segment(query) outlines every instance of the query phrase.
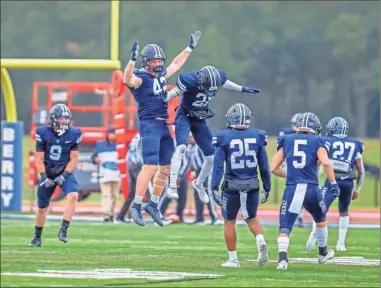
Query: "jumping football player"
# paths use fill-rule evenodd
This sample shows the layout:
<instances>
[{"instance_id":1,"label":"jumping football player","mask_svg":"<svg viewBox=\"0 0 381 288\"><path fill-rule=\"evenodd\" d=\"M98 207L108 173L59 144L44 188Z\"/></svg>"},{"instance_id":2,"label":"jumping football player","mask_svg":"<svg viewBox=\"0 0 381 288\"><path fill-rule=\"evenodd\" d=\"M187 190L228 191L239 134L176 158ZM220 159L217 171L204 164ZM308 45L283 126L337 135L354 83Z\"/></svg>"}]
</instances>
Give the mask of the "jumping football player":
<instances>
[{"instance_id":1,"label":"jumping football player","mask_svg":"<svg viewBox=\"0 0 381 288\"><path fill-rule=\"evenodd\" d=\"M129 87L138 105L138 114L140 122L140 132L142 140L142 147L144 164L137 180L135 200L130 212L133 219L138 225L145 226L141 212L142 201L148 185L154 175L153 188L151 200L144 208L144 209L158 225L163 226L159 211L157 208L158 203L170 171L170 164L174 149L174 142L169 130L167 122L168 114L168 104L162 100L166 99L167 90L166 80L176 73L184 64L192 51L196 46L202 34L198 31L190 35L190 40L187 48L182 51L172 62L168 67L165 67L165 55L161 47L155 44L149 44L144 47L140 55L142 62L143 68L139 70L134 69L138 54L139 46L137 41L134 42L131 52L131 58L124 72L123 83ZM155 170L159 164L159 170Z\"/></svg>"},{"instance_id":2,"label":"jumping football player","mask_svg":"<svg viewBox=\"0 0 381 288\"><path fill-rule=\"evenodd\" d=\"M351 201L357 199L365 177L365 171L363 163L362 154L364 150L364 144L356 139L347 137L349 128L348 122L343 117L335 117L328 122L325 141L329 142L330 148L328 155L332 163L335 174L336 180L340 189L340 194L338 197L338 205L340 217L339 224L339 238L336 247L336 251L346 251L345 240L349 224L349 216L348 212ZM326 206L328 211L330 206L337 196L332 195L330 192L331 184L327 179L322 190L324 197ZM314 222L313 229L307 242L307 250L313 250L316 242L316 226ZM357 179L356 188L352 181ZM357 169L357 177L355 171Z\"/></svg>"},{"instance_id":3,"label":"jumping football player","mask_svg":"<svg viewBox=\"0 0 381 288\"><path fill-rule=\"evenodd\" d=\"M319 187L317 172L318 161L324 166L324 170L331 185L330 187L332 195L338 195L340 191L335 179L335 175L327 153L329 149L329 144L324 142L323 138L319 136L321 129L321 124L319 118L313 113L305 112L297 118L296 133L282 136L277 140L277 151L271 164L271 172L278 176L286 178L286 186L280 207L279 232L277 240L279 255L278 265L277 269L282 270L287 270L288 266L288 258L289 236L292 230L293 225L303 206L311 214L316 224L316 236L319 248L318 259L318 263L323 263L334 257L334 250L327 250L327 226L325 221L326 213L322 192ZM280 167L281 163L286 159L287 171L287 175Z\"/></svg>"},{"instance_id":4,"label":"jumping football player","mask_svg":"<svg viewBox=\"0 0 381 288\"><path fill-rule=\"evenodd\" d=\"M203 184L212 171L215 148L212 143L212 133L205 119L211 118L215 115L208 107L208 102L215 97L220 87L227 89L244 93L260 93L259 89L248 87L238 85L227 79L227 74L223 71L210 66L206 66L197 71L182 73L178 76L176 87L169 92L165 101L168 101L178 95L182 95L181 103L176 115L175 126L175 130L177 146L172 158L170 176L170 186L167 192L168 196L176 199L178 198L176 182L182 159L185 152L189 133L191 131L198 145L202 151L205 157L202 168L197 178L192 181L192 185L197 192L202 203L209 203L209 198Z\"/></svg>"},{"instance_id":5,"label":"jumping football player","mask_svg":"<svg viewBox=\"0 0 381 288\"><path fill-rule=\"evenodd\" d=\"M72 120L72 115L68 107L63 104L55 104L49 112L49 126L43 126L37 127L35 134L36 138L36 163L37 169L41 176L39 183L37 192L38 202L38 208L36 212L35 236L28 246L41 246L41 237L43 228L46 220L46 216L51 197L57 185L58 185L66 196L67 202L64 212L62 224L58 234L58 239L66 244L67 240L67 230L74 214L78 197L78 184L72 172L77 165L79 152L79 144L82 139L82 134L79 129L71 126Z\"/></svg>"},{"instance_id":6,"label":"jumping football player","mask_svg":"<svg viewBox=\"0 0 381 288\"><path fill-rule=\"evenodd\" d=\"M240 264L237 255L236 241L237 239L235 228L236 218L239 210L241 207L242 215L250 230L256 238L258 253L258 261L260 266L266 265L268 258L267 244L264 239L260 221L256 218L259 199L259 192L260 188L257 169L259 168L263 185L264 193L261 203L265 203L268 198L271 187L269 164L266 150L267 140L267 135L265 131L253 129L249 129L252 116L250 109L244 104L238 103L231 106L226 115L228 129L217 133L213 139L213 143L216 148L212 178L213 199L221 206L221 200L218 193L221 180L224 175L224 179L222 187L222 212L224 219L224 234L226 245L228 252L228 261L222 264L221 267L239 268ZM224 165L226 162L226 169L224 173Z\"/></svg>"}]
</instances>

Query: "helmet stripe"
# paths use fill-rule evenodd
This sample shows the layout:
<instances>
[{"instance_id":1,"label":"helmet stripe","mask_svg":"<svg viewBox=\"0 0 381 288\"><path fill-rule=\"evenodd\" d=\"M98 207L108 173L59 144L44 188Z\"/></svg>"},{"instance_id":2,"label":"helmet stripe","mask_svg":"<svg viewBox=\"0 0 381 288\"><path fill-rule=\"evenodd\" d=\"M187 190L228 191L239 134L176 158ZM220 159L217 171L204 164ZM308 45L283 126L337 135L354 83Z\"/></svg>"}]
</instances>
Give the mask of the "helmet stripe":
<instances>
[{"instance_id":1,"label":"helmet stripe","mask_svg":"<svg viewBox=\"0 0 381 288\"><path fill-rule=\"evenodd\" d=\"M150 44L150 46L154 49L155 53L155 59L158 55L158 51L155 45L156 44Z\"/></svg>"},{"instance_id":2,"label":"helmet stripe","mask_svg":"<svg viewBox=\"0 0 381 288\"><path fill-rule=\"evenodd\" d=\"M160 56L157 58L163 58L163 55L161 55L160 47L158 45L154 44L155 48L156 46L157 52L157 56Z\"/></svg>"},{"instance_id":3,"label":"helmet stripe","mask_svg":"<svg viewBox=\"0 0 381 288\"><path fill-rule=\"evenodd\" d=\"M209 74L211 83L211 87L215 87L215 83L214 74L211 68L211 66L206 66L206 68Z\"/></svg>"}]
</instances>

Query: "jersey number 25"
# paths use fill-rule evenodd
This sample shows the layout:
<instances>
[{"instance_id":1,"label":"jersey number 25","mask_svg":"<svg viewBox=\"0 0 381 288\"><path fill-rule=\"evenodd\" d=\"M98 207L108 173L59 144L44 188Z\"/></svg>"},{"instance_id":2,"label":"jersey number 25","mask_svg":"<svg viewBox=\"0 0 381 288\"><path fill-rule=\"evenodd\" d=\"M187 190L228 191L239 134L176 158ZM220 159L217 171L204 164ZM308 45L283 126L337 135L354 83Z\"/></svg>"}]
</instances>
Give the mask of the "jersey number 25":
<instances>
[{"instance_id":1,"label":"jersey number 25","mask_svg":"<svg viewBox=\"0 0 381 288\"><path fill-rule=\"evenodd\" d=\"M255 138L247 138L242 140L240 139L233 139L230 143L230 149L234 149L238 148L238 151L234 151L231 155L231 168L234 169L241 169L245 168L245 164L247 168L253 168L257 166L257 161L256 152L255 150L251 150L249 144L253 144L257 143L257 139ZM247 156L245 157L249 159L236 161L237 156L238 157L242 157L243 156Z\"/></svg>"}]
</instances>

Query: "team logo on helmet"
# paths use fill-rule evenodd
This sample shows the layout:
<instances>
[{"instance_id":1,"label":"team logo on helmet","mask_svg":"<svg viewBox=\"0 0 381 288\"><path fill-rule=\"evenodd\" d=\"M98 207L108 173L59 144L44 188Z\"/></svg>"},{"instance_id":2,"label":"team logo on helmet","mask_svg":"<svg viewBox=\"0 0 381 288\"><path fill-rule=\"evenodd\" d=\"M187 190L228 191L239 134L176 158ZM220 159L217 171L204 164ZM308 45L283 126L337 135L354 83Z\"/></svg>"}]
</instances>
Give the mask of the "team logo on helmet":
<instances>
[{"instance_id":1,"label":"team logo on helmet","mask_svg":"<svg viewBox=\"0 0 381 288\"><path fill-rule=\"evenodd\" d=\"M326 135L328 136L345 137L348 135L349 126L347 121L344 118L340 117L333 117L328 123L326 127L327 129Z\"/></svg>"},{"instance_id":2,"label":"team logo on helmet","mask_svg":"<svg viewBox=\"0 0 381 288\"><path fill-rule=\"evenodd\" d=\"M229 109L226 115L227 122L227 126L228 128L241 129L248 129L250 125L252 116L253 115L250 109L244 104L240 103L237 103L232 106Z\"/></svg>"}]
</instances>

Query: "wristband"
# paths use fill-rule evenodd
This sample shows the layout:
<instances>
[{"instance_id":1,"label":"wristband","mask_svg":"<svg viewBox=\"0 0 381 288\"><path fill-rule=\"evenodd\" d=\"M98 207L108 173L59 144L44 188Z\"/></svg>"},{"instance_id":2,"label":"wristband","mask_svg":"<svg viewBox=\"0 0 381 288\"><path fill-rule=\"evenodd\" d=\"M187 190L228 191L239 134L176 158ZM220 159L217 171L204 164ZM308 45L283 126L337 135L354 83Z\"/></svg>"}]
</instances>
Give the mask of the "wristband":
<instances>
[{"instance_id":1,"label":"wristband","mask_svg":"<svg viewBox=\"0 0 381 288\"><path fill-rule=\"evenodd\" d=\"M136 61L130 59L129 61L129 65L130 64L136 65L135 64Z\"/></svg>"},{"instance_id":2,"label":"wristband","mask_svg":"<svg viewBox=\"0 0 381 288\"><path fill-rule=\"evenodd\" d=\"M66 170L61 174L64 178L66 178L72 174Z\"/></svg>"},{"instance_id":3,"label":"wristband","mask_svg":"<svg viewBox=\"0 0 381 288\"><path fill-rule=\"evenodd\" d=\"M193 49L191 47L187 46L185 50L190 53L191 53Z\"/></svg>"},{"instance_id":4,"label":"wristband","mask_svg":"<svg viewBox=\"0 0 381 288\"><path fill-rule=\"evenodd\" d=\"M330 181L331 185L334 185L338 183L335 181L331 182Z\"/></svg>"}]
</instances>

